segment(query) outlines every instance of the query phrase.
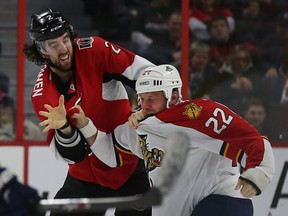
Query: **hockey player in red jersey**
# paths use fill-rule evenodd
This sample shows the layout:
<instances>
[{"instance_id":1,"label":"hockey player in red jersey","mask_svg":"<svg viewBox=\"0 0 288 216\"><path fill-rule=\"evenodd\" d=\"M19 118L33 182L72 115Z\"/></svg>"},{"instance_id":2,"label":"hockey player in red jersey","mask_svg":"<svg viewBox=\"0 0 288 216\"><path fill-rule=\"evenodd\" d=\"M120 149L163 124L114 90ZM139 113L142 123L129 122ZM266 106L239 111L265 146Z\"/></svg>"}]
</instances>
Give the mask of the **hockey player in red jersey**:
<instances>
[{"instance_id":1,"label":"hockey player in red jersey","mask_svg":"<svg viewBox=\"0 0 288 216\"><path fill-rule=\"evenodd\" d=\"M53 107L58 105L60 95L64 95L64 103L63 118L55 124L51 123L47 137L47 143L55 150L56 156L67 161L69 165L68 175L63 186L57 193L55 198L72 198L93 197L122 196L142 193L149 189L149 184L143 161L138 159L135 155L123 153L120 156L121 162L119 167L113 168L109 167L98 159L91 151L86 141L92 131L85 131L85 129L77 129L71 116L73 112L70 108L77 104L81 105L87 117L89 117L95 126L108 133L114 132L115 127L126 122L131 112L128 97L123 85L119 80L130 81L124 84L134 84L132 82L145 67L154 65L142 57L98 37L77 38L72 26L59 12L48 9L45 11L31 16L29 28L29 33L33 44L25 44L23 51L28 60L43 66L37 77L31 96L33 108L41 121L46 120L39 112L45 110L49 106ZM129 211L116 211L116 215L134 215L150 215L151 210L138 211L134 209ZM98 214L94 213L90 215L103 215L104 211Z\"/></svg>"},{"instance_id":2,"label":"hockey player in red jersey","mask_svg":"<svg viewBox=\"0 0 288 216\"><path fill-rule=\"evenodd\" d=\"M94 134L88 142L93 153L109 166L114 167L119 165L119 152L131 152L144 159L145 163L152 185L158 180L158 174L161 169L161 162L166 153L165 144L169 135L173 132L180 131L188 135L191 145L186 164L175 186L159 207L153 207L152 216L204 216L208 215L219 216L253 216L252 197L260 194L271 181L275 168L272 149L267 137L262 137L255 128L245 120L223 105L210 100L200 99L181 101L181 93L182 81L176 68L171 65L161 65L149 68L142 72L136 82L136 89L141 102L142 111L131 116L129 122L116 127L113 134L108 134L100 129ZM80 106L75 106L81 111L73 116L78 122L78 127L95 128L88 121ZM59 113L59 108L57 107L41 114L51 120L57 121L55 114ZM49 127L49 122L42 122L41 124ZM137 128L136 132L129 125ZM240 165L244 169L240 173Z\"/></svg>"}]
</instances>

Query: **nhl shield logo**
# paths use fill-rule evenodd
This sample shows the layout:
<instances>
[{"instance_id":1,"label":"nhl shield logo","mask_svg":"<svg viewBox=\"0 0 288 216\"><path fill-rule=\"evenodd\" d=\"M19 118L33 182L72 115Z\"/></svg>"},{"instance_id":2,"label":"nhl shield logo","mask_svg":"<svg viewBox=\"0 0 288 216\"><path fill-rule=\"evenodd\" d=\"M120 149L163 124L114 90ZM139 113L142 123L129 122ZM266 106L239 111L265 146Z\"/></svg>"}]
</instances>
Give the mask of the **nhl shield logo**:
<instances>
[{"instance_id":1,"label":"nhl shield logo","mask_svg":"<svg viewBox=\"0 0 288 216\"><path fill-rule=\"evenodd\" d=\"M187 116L188 118L193 119L197 119L199 116L201 112L202 108L203 107L196 105L198 104L192 103L185 106L185 112L183 114Z\"/></svg>"}]
</instances>

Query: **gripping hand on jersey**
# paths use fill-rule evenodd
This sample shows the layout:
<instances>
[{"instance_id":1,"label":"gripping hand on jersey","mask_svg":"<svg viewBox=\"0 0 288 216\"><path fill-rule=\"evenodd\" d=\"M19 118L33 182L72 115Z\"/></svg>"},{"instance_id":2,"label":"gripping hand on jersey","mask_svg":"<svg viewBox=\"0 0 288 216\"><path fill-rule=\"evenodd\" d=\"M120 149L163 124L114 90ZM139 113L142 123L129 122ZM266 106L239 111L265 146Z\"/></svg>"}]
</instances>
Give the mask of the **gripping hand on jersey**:
<instances>
[{"instance_id":1,"label":"gripping hand on jersey","mask_svg":"<svg viewBox=\"0 0 288 216\"><path fill-rule=\"evenodd\" d=\"M80 131L85 138L89 145L92 145L94 142L97 136L97 131L98 131L93 122L88 118L86 116L82 108L78 105L75 106L70 109L77 109L78 111L79 112L74 112L72 116L71 114L71 118L75 120L75 125Z\"/></svg>"},{"instance_id":2,"label":"gripping hand on jersey","mask_svg":"<svg viewBox=\"0 0 288 216\"><path fill-rule=\"evenodd\" d=\"M141 110L131 114L131 115L128 119L128 123L130 127L135 129L138 128L139 124L139 121L143 120L145 117L145 115L143 109L141 109Z\"/></svg>"},{"instance_id":3,"label":"gripping hand on jersey","mask_svg":"<svg viewBox=\"0 0 288 216\"><path fill-rule=\"evenodd\" d=\"M48 110L46 111L41 111L38 113L42 116L46 117L47 119L39 123L40 126L45 126L45 127L42 132L45 133L46 133L51 129L59 129L64 126L67 122L66 111L64 104L64 97L62 94L59 98L59 104L57 107L53 107L48 104L45 104L44 107Z\"/></svg>"},{"instance_id":4,"label":"gripping hand on jersey","mask_svg":"<svg viewBox=\"0 0 288 216\"><path fill-rule=\"evenodd\" d=\"M73 112L73 114L71 114L71 119L74 119L74 125L79 129L83 128L88 124L89 120L86 116L83 110L79 105L76 105L72 107L68 112L71 110L77 110L77 112Z\"/></svg>"}]
</instances>

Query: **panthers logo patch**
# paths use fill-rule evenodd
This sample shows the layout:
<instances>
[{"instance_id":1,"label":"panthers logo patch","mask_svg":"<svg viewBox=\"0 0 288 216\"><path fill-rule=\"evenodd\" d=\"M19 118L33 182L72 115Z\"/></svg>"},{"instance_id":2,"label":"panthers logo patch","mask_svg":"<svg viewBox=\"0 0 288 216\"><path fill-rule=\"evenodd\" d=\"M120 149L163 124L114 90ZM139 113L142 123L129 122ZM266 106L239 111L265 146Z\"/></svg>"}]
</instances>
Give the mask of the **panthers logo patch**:
<instances>
[{"instance_id":1,"label":"panthers logo patch","mask_svg":"<svg viewBox=\"0 0 288 216\"><path fill-rule=\"evenodd\" d=\"M183 115L186 115L188 118L193 119L197 119L199 116L201 112L202 108L203 107L196 105L198 104L192 103L185 106L185 112L183 112Z\"/></svg>"},{"instance_id":2,"label":"panthers logo patch","mask_svg":"<svg viewBox=\"0 0 288 216\"><path fill-rule=\"evenodd\" d=\"M144 161L145 161L146 170L149 172L150 172L156 168L161 166L161 162L164 156L164 152L161 150L156 148L152 148L150 151L149 143L147 141L147 135L139 135L139 139L142 152Z\"/></svg>"}]
</instances>

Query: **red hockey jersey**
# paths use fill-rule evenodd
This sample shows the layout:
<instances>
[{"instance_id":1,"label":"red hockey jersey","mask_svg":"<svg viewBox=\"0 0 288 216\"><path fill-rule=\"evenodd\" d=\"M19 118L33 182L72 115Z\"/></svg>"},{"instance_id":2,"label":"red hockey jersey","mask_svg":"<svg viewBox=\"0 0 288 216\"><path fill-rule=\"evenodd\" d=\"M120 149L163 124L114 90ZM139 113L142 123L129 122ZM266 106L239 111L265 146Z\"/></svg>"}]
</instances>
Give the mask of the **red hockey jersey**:
<instances>
[{"instance_id":1,"label":"red hockey jersey","mask_svg":"<svg viewBox=\"0 0 288 216\"><path fill-rule=\"evenodd\" d=\"M152 65L150 62L131 52L108 42L98 37L90 37L86 38L77 38L74 45L75 77L70 84L69 93L74 93L74 95L69 101L64 103L67 110L78 103L83 109L86 116L92 120L96 127L108 133L113 131L115 127L122 123L126 122L131 112L127 94L124 87L121 82L111 78L111 75L122 75L131 80L135 80L139 72ZM86 157L81 163L69 164L69 172L71 176L85 181L94 182L113 189L117 189L125 183L132 174L137 164L138 160L136 156L124 153L119 155L120 166L116 168L110 168L99 160L95 155L87 153ZM52 78L53 74L49 67L44 66L39 73L33 90L31 96L32 105L39 118L43 121L43 117L39 115L39 111L45 110L44 104L48 104L52 106L58 106L59 93ZM53 143L54 130L50 130L47 139L48 144Z\"/></svg>"}]
</instances>

